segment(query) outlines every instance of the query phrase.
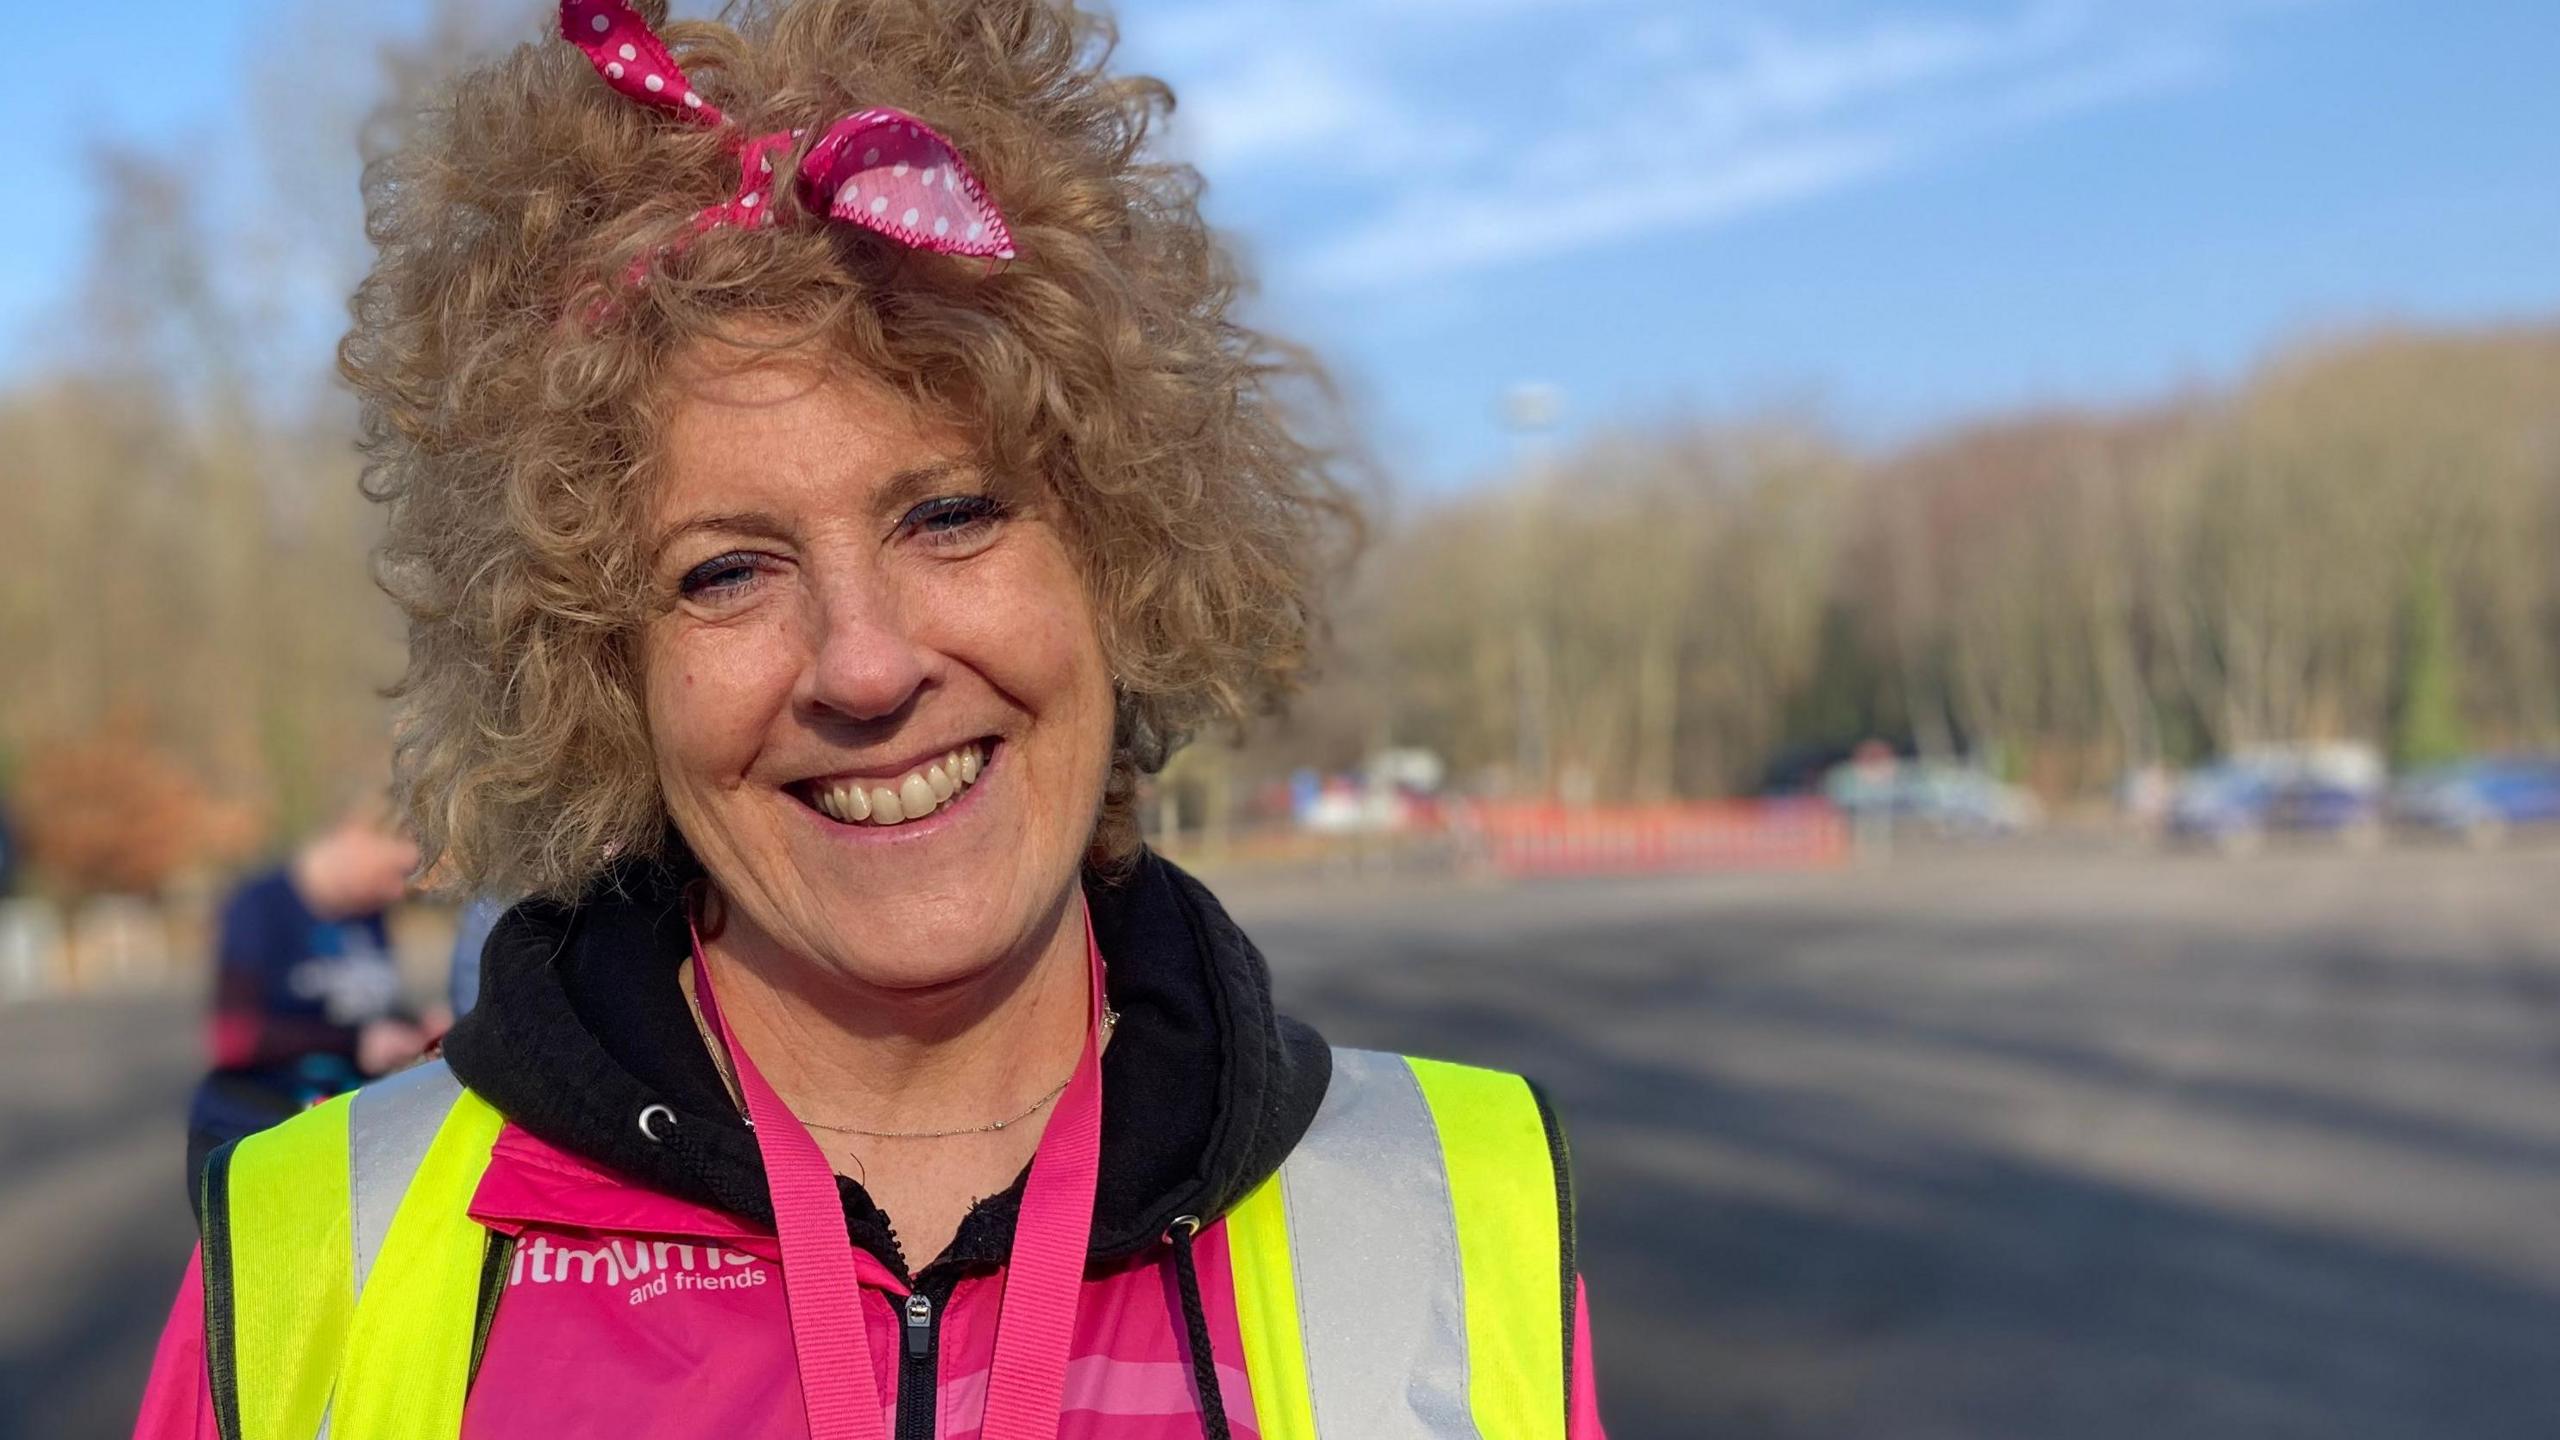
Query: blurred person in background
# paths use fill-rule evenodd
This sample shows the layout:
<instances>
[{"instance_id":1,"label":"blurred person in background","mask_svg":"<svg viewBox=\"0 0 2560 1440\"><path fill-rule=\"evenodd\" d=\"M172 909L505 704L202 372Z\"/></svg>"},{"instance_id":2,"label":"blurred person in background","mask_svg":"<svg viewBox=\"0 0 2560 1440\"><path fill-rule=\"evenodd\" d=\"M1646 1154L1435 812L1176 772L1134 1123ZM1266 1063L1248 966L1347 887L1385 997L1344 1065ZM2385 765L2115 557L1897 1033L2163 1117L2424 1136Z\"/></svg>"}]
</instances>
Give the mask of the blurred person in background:
<instances>
[{"instance_id":1,"label":"blurred person in background","mask_svg":"<svg viewBox=\"0 0 2560 1440\"><path fill-rule=\"evenodd\" d=\"M418 845L389 824L378 803L359 803L279 866L246 879L220 908L210 1029L211 1072L196 1090L189 1117L188 1179L192 1195L206 1157L216 1148L417 1059L444 1018L414 1014L403 1002L402 981L388 941L384 911L404 898L419 861Z\"/></svg>"},{"instance_id":2,"label":"blurred person in background","mask_svg":"<svg viewBox=\"0 0 2560 1440\"><path fill-rule=\"evenodd\" d=\"M1200 219L1189 174L1142 158L1169 93L1105 71L1106 27L1052 0L794 0L658 29L663 4L566 0L557 41L461 76L369 179L378 258L341 359L364 401L370 491L390 505L380 572L411 622L398 769L428 859L460 889L522 895L485 945L477 1003L431 1062L236 1144L209 1164L201 1244L163 1338L138 1432L145 1436L709 1436L1262 1437L1379 1436L1598 1437L1561 1131L1519 1076L1332 1046L1275 1010L1266 964L1208 891L1138 841L1137 784L1194 730L1277 704L1302 672L1326 556L1357 515L1274 391L1313 377L1230 313L1234 271Z\"/></svg>"},{"instance_id":3,"label":"blurred person in background","mask_svg":"<svg viewBox=\"0 0 2560 1440\"><path fill-rule=\"evenodd\" d=\"M5 898L15 893L19 874L19 846L4 797L0 797L0 898Z\"/></svg>"}]
</instances>

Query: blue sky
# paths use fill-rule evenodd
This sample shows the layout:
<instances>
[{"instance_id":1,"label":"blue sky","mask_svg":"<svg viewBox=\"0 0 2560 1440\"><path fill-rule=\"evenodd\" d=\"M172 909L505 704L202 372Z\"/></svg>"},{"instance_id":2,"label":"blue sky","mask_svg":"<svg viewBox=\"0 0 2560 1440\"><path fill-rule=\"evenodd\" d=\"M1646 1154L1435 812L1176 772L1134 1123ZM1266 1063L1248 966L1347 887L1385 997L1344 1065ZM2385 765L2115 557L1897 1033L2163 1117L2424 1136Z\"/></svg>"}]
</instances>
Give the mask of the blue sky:
<instances>
[{"instance_id":1,"label":"blue sky","mask_svg":"<svg viewBox=\"0 0 2560 1440\"><path fill-rule=\"evenodd\" d=\"M1395 472L1423 488L1461 483L1504 462L1501 396L1523 381L1556 386L1566 429L1816 403L1853 436L1880 444L1947 420L2030 402L2117 403L2229 377L2286 340L2384 321L2477 321L2560 314L2560 3L2547 0L1243 0L1131 0L1120 7L1127 61L1169 77L1183 100L1169 143L1205 169L1213 217L1240 237L1263 281L1262 315L1333 357ZM351 38L345 69L293 75L252 57L279 26L364 23L312 0L114 0L45 10L13 27L20 118L0 171L20 220L0 238L0 334L15 342L0 375L36 368L78 313L62 303L90 239L80 137L103 134L182 145L207 176L220 224L253 222L221 208L260 190L247 166L260 127L292 129L295 98L361 86L371 60ZM330 295L318 280L283 303L325 339ZM352 209L334 190L311 201L326 224L351 223Z\"/></svg>"}]
</instances>

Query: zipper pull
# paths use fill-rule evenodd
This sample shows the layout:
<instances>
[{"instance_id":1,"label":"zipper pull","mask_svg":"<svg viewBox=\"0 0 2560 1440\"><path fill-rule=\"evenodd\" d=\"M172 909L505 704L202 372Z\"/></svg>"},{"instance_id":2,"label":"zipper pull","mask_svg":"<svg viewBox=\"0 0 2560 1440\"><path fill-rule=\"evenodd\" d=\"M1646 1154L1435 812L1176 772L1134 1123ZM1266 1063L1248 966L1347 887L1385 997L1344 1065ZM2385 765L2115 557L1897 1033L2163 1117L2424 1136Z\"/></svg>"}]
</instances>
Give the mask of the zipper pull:
<instances>
[{"instance_id":1,"label":"zipper pull","mask_svg":"<svg viewBox=\"0 0 2560 1440\"><path fill-rule=\"evenodd\" d=\"M910 1358L920 1359L929 1354L932 1348L934 1310L933 1303L927 1295L919 1292L908 1295L904 1307L905 1354Z\"/></svg>"}]
</instances>

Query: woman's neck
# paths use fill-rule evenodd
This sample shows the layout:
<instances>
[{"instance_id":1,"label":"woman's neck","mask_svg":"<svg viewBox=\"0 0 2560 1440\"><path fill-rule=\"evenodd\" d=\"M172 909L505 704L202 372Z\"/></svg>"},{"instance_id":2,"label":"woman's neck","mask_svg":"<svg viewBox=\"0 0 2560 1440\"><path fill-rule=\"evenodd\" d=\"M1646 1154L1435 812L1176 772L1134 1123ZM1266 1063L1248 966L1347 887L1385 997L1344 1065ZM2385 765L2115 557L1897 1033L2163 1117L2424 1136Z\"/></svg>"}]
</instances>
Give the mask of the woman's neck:
<instances>
[{"instance_id":1,"label":"woman's neck","mask_svg":"<svg viewBox=\"0 0 2560 1440\"><path fill-rule=\"evenodd\" d=\"M956 1130L1006 1118L1057 1085L1076 1064L1089 1021L1086 933L1080 893L1071 889L1027 943L963 980L917 991L867 985L811 959L787 953L733 910L729 924L701 944L716 973L721 1009L734 1035L782 1100L806 1122L900 1132Z\"/></svg>"}]
</instances>

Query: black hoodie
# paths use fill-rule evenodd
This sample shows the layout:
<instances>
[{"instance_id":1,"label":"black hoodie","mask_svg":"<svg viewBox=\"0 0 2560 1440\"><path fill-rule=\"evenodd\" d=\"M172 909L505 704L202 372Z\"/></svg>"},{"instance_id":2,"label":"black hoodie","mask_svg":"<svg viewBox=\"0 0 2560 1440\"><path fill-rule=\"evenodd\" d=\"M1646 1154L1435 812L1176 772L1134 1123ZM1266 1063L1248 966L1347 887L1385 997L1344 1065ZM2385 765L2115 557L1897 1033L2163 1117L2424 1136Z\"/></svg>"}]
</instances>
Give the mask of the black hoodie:
<instances>
[{"instance_id":1,"label":"black hoodie","mask_svg":"<svg viewBox=\"0 0 2560 1440\"><path fill-rule=\"evenodd\" d=\"M769 1224L772 1212L758 1150L706 1053L675 977L690 948L679 876L658 865L624 865L573 906L531 901L511 909L486 944L479 1001L445 1039L444 1052L458 1077L524 1130L657 1190ZM1279 1166L1310 1125L1330 1078L1330 1050L1313 1030L1274 1011L1265 961L1205 888L1174 865L1146 853L1127 877L1085 886L1120 1025L1105 1058L1101 1167L1089 1254L1099 1262L1132 1254L1160 1238L1177 1216L1218 1217ZM935 1268L991 1266L1008 1255L1022 1180L975 1205ZM856 1182L839 1179L851 1237L902 1276L909 1265L886 1218ZM663 1104L678 1118L653 1140L638 1125L642 1110Z\"/></svg>"}]
</instances>

